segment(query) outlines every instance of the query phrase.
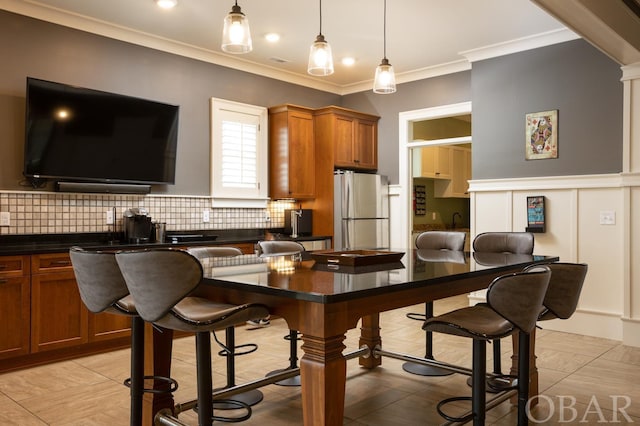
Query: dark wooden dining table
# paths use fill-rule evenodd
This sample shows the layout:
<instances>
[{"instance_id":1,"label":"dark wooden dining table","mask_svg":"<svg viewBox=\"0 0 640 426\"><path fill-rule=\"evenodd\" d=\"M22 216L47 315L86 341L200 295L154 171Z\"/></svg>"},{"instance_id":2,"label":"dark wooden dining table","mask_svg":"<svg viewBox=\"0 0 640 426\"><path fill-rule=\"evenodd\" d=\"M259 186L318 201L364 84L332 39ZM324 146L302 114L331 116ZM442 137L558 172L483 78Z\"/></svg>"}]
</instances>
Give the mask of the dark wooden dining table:
<instances>
[{"instance_id":1,"label":"dark wooden dining table","mask_svg":"<svg viewBox=\"0 0 640 426\"><path fill-rule=\"evenodd\" d=\"M232 304L259 303L267 305L272 315L284 318L290 329L301 332L303 355L300 360L301 388L304 426L343 425L346 378L345 333L360 323L361 333L359 346L372 349L382 347L380 313L399 308L485 289L495 277L520 270L531 264L558 261L556 256L491 254L478 257L476 253L442 253L437 251L412 249L405 252L400 260L389 261L383 256L374 260L364 259L361 266L355 259L344 260L355 265L340 263L325 263L322 253L315 252L314 259L301 260L288 257L262 259L249 255L228 259L202 259L205 279L197 292L198 296ZM156 329L145 338L145 374L170 376L172 332L165 330L159 333ZM152 425L155 414L162 410L172 410L174 402L171 394L151 394L145 394L144 409L144 424ZM360 366L374 368L382 363L381 357L359 357ZM537 371L533 364L532 373L531 394L537 394Z\"/></svg>"}]
</instances>

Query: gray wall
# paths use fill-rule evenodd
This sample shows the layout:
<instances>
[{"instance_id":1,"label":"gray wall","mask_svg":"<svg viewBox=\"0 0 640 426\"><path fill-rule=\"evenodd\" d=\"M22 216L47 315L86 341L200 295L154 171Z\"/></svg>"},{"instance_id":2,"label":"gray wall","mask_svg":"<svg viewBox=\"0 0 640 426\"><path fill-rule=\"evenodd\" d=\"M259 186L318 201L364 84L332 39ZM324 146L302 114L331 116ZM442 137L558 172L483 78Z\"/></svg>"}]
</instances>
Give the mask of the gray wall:
<instances>
[{"instance_id":1,"label":"gray wall","mask_svg":"<svg viewBox=\"0 0 640 426\"><path fill-rule=\"evenodd\" d=\"M398 115L402 112L469 101L471 100L471 72L467 71L398 85L396 93L388 95L374 94L372 90L344 96L342 102L342 106L382 116L379 122L379 138L378 147L379 173L388 176L391 183L397 184L399 180L398 173L399 162Z\"/></svg>"},{"instance_id":2,"label":"gray wall","mask_svg":"<svg viewBox=\"0 0 640 426\"><path fill-rule=\"evenodd\" d=\"M622 171L622 121L623 91L620 66L583 40L569 42L474 63L472 71L472 95L473 179L479 179L615 173ZM525 115L528 113L558 109L558 159L525 161Z\"/></svg>"},{"instance_id":3,"label":"gray wall","mask_svg":"<svg viewBox=\"0 0 640 426\"><path fill-rule=\"evenodd\" d=\"M294 103L312 107L340 105L340 96L251 74L102 37L6 12L0 11L0 56L2 63L0 70L0 189L23 189L23 164L25 89L27 76L145 98L180 105L180 121L175 185L154 186L153 192L189 195L209 195L209 97L217 97L266 107L286 103Z\"/></svg>"}]
</instances>

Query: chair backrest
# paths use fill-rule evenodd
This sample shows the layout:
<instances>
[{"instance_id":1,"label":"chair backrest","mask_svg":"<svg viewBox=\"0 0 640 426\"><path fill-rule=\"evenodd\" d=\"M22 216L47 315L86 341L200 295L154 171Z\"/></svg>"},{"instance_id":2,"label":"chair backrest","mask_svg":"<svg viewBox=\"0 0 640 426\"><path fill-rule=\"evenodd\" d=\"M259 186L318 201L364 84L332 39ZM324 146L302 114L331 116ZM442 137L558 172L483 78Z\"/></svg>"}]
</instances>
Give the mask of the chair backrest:
<instances>
[{"instance_id":1,"label":"chair backrest","mask_svg":"<svg viewBox=\"0 0 640 426\"><path fill-rule=\"evenodd\" d=\"M464 251L450 250L422 249L416 249L416 256L418 260L430 262L442 262L462 264L466 263L466 259Z\"/></svg>"},{"instance_id":2,"label":"chair backrest","mask_svg":"<svg viewBox=\"0 0 640 426\"><path fill-rule=\"evenodd\" d=\"M473 250L477 252L503 253L520 254L532 254L534 249L534 237L532 233L528 232L485 232L477 235L473 241Z\"/></svg>"},{"instance_id":3,"label":"chair backrest","mask_svg":"<svg viewBox=\"0 0 640 426\"><path fill-rule=\"evenodd\" d=\"M462 251L465 245L466 233L455 231L424 231L416 237L415 244L417 249L449 250L454 251Z\"/></svg>"},{"instance_id":4,"label":"chair backrest","mask_svg":"<svg viewBox=\"0 0 640 426\"><path fill-rule=\"evenodd\" d=\"M113 252L91 251L85 250L79 247L72 247L69 252L80 295L83 302L90 311L95 313L102 312L113 306L119 300L128 295L129 291L117 263Z\"/></svg>"},{"instance_id":5,"label":"chair backrest","mask_svg":"<svg viewBox=\"0 0 640 426\"><path fill-rule=\"evenodd\" d=\"M135 302L138 313L146 321L152 322L158 320L166 314L181 300L194 290L201 283L203 276L203 271L200 262L186 251L166 249L154 249L152 250L122 251L116 254L116 259L131 295Z\"/></svg>"},{"instance_id":6,"label":"chair backrest","mask_svg":"<svg viewBox=\"0 0 640 426\"><path fill-rule=\"evenodd\" d=\"M562 319L567 319L572 316L577 307L579 299L588 268L587 264L577 263L556 262L554 263L546 263L543 265L551 270L551 276L548 289L543 302L544 308L538 320L548 320L557 318ZM541 265L533 265L524 269L527 271L535 270Z\"/></svg>"},{"instance_id":7,"label":"chair backrest","mask_svg":"<svg viewBox=\"0 0 640 426\"><path fill-rule=\"evenodd\" d=\"M528 272L522 272L500 276L491 283L487 291L487 302L490 307L524 333L529 333L534 329L543 305L543 301L547 290L551 273L549 269L539 270Z\"/></svg>"},{"instance_id":8,"label":"chair backrest","mask_svg":"<svg viewBox=\"0 0 640 426\"><path fill-rule=\"evenodd\" d=\"M304 246L297 242L293 241L271 240L266 241L259 241L257 244L257 253L259 257L264 257L288 255L292 255L301 253L305 251Z\"/></svg>"},{"instance_id":9,"label":"chair backrest","mask_svg":"<svg viewBox=\"0 0 640 426\"><path fill-rule=\"evenodd\" d=\"M202 259L218 257L232 257L242 255L242 251L236 247L211 246L207 246L203 247L188 247L186 251L198 259L202 260Z\"/></svg>"}]
</instances>

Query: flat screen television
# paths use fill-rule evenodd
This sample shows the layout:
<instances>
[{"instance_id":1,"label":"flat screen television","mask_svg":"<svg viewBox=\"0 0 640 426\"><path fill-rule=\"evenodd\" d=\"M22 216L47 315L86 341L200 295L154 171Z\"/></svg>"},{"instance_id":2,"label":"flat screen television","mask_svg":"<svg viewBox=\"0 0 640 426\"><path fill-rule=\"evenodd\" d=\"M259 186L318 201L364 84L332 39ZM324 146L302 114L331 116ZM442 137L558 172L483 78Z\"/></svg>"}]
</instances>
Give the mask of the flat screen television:
<instances>
[{"instance_id":1,"label":"flat screen television","mask_svg":"<svg viewBox=\"0 0 640 426\"><path fill-rule=\"evenodd\" d=\"M65 182L89 182L131 184L174 184L176 159L179 106L143 99L27 77L26 106L26 135L24 157L24 174L32 183L53 180Z\"/></svg>"}]
</instances>

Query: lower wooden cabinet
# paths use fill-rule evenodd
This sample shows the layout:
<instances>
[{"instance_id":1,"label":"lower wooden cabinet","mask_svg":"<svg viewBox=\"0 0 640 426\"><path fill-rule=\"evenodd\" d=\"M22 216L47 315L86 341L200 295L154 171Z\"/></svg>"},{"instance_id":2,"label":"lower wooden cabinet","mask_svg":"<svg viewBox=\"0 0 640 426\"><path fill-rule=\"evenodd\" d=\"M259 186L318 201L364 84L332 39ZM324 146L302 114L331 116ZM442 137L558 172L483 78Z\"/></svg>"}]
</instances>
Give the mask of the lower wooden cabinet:
<instances>
[{"instance_id":1,"label":"lower wooden cabinet","mask_svg":"<svg viewBox=\"0 0 640 426\"><path fill-rule=\"evenodd\" d=\"M0 261L0 325L0 359L8 358L28 354L30 347L30 283L29 268L30 260L29 256L1 256Z\"/></svg>"}]
</instances>

